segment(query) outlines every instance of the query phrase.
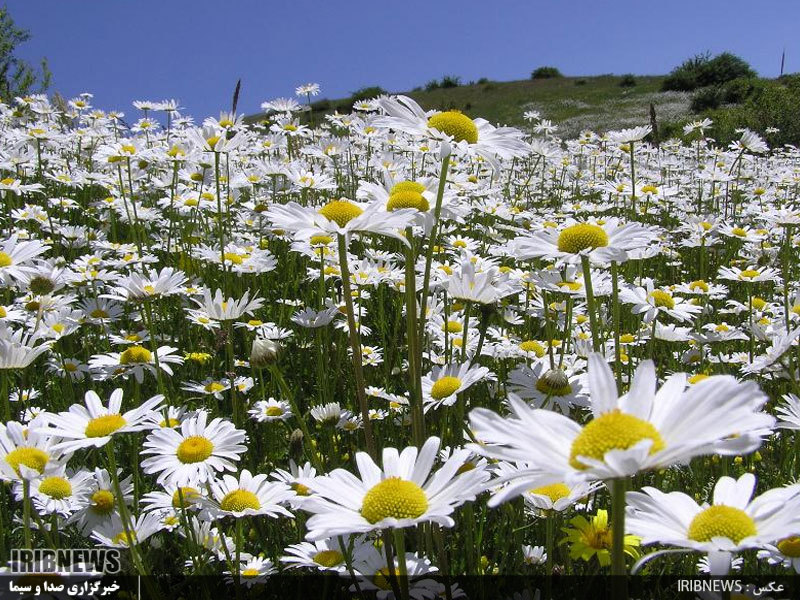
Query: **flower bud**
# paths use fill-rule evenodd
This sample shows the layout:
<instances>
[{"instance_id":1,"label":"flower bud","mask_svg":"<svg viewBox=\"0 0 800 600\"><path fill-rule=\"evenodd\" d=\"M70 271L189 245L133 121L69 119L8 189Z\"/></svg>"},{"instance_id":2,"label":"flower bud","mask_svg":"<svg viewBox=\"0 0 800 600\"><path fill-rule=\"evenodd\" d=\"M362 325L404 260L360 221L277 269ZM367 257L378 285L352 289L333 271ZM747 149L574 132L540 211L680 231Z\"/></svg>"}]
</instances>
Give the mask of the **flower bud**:
<instances>
[{"instance_id":1,"label":"flower bud","mask_svg":"<svg viewBox=\"0 0 800 600\"><path fill-rule=\"evenodd\" d=\"M256 338L253 342L250 357L250 364L251 368L262 368L275 362L280 351L280 345L277 341L261 338Z\"/></svg>"}]
</instances>

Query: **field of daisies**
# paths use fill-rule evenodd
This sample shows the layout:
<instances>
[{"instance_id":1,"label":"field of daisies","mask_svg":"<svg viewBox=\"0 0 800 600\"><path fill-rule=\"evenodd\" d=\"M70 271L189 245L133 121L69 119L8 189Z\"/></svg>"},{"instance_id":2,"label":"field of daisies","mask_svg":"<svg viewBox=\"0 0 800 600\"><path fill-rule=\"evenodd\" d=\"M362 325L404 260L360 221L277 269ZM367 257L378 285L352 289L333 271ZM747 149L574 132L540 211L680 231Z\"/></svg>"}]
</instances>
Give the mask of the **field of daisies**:
<instances>
[{"instance_id":1,"label":"field of daisies","mask_svg":"<svg viewBox=\"0 0 800 600\"><path fill-rule=\"evenodd\" d=\"M710 120L687 124L682 138L651 145L649 126L560 140L555 124L526 112L527 130L498 127L455 111L426 111L404 95L356 103L353 114L317 115L307 109L317 85L298 87L299 98L265 102L257 124L229 112L195 123L173 102L134 102L128 114L95 110L89 93L59 104L43 96L19 98L0 109L0 562L12 573L11 548L121 548L124 573L211 575L225 578L239 593L267 585L280 574L329 574L328 580L364 598L457 598L466 592L449 578L463 575L782 574L800 573L800 485L795 483L800 457L800 322L798 271L800 150L772 147L748 129L729 148L716 145Z\"/></svg>"}]
</instances>

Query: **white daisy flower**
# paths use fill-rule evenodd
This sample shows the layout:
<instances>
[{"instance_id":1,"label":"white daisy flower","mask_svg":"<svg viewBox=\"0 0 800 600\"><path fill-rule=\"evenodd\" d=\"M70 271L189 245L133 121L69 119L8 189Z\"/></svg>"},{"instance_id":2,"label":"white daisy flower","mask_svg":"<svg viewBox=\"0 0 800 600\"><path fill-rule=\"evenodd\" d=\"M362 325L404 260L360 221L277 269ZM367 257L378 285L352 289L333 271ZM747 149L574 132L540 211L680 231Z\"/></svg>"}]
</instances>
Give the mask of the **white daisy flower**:
<instances>
[{"instance_id":1,"label":"white daisy flower","mask_svg":"<svg viewBox=\"0 0 800 600\"><path fill-rule=\"evenodd\" d=\"M56 448L70 453L78 449L92 447L98 448L107 444L115 434L147 430L150 426L148 418L151 412L158 409L165 398L161 395L156 395L132 410L122 413L121 409L123 394L122 388L116 388L108 399L108 406L104 406L98 394L91 390L86 392L83 405L77 404L70 406L69 410L56 415L46 414L44 417L49 426L39 428L39 433L46 434L63 438Z\"/></svg>"},{"instance_id":2,"label":"white daisy flower","mask_svg":"<svg viewBox=\"0 0 800 600\"><path fill-rule=\"evenodd\" d=\"M457 474L471 452L457 449L440 469L431 475L431 470L441 442L438 438L430 437L419 452L416 447L408 447L401 452L394 448L384 448L383 453L383 469L377 466L366 452L356 453L356 461L361 479L343 469L337 469L329 474L309 480L305 483L315 493L302 508L314 514L307 522L307 539L311 540L351 533L364 533L380 529L411 527L421 522L435 522L445 527L452 527L454 522L450 515L456 507L476 497L484 488L489 473L481 469L473 469Z\"/></svg>"},{"instance_id":3,"label":"white daisy flower","mask_svg":"<svg viewBox=\"0 0 800 600\"><path fill-rule=\"evenodd\" d=\"M163 428L151 431L144 443L143 455L155 455L143 461L141 466L146 474L158 473L158 484L170 483L181 486L197 486L213 480L218 471L235 471L235 463L246 449L243 443L246 438L245 432L236 428L231 422L216 418L207 423L208 413L200 410L196 415L182 422L179 429Z\"/></svg>"},{"instance_id":4,"label":"white daisy flower","mask_svg":"<svg viewBox=\"0 0 800 600\"><path fill-rule=\"evenodd\" d=\"M642 492L627 492L628 514L625 531L640 537L643 545L657 543L707 553L711 575L726 575L730 569L732 556L742 550L761 547L793 535L800 526L800 485L772 489L752 499L756 481L754 474L746 473L737 480L730 477L721 477L715 485L712 504L699 505L692 497L680 492L665 493L651 487L645 487Z\"/></svg>"},{"instance_id":5,"label":"white daisy flower","mask_svg":"<svg viewBox=\"0 0 800 600\"><path fill-rule=\"evenodd\" d=\"M469 413L473 432L479 443L469 447L486 456L527 464L528 468L509 478L514 481L489 501L494 505L534 487L560 481L564 482L606 480L631 476L642 470L663 468L705 454L740 454L755 450L774 425L774 417L759 411L768 399L754 382L739 382L732 376L712 376L686 389L686 374L680 373L670 376L658 391L654 365L651 361L643 361L636 370L628 393L618 396L614 375L601 355L594 353L589 356L588 382L591 394L590 405L593 418L583 427L566 416L542 409L532 409L519 399L509 398L512 416L504 418L487 409L477 408Z\"/></svg>"},{"instance_id":6,"label":"white daisy flower","mask_svg":"<svg viewBox=\"0 0 800 600\"><path fill-rule=\"evenodd\" d=\"M458 395L474 384L487 378L490 374L489 368L467 363L453 363L443 366L434 367L431 372L423 376L421 381L424 405L426 412L432 409L436 409L442 406L452 406L456 401Z\"/></svg>"},{"instance_id":7,"label":"white daisy flower","mask_svg":"<svg viewBox=\"0 0 800 600\"><path fill-rule=\"evenodd\" d=\"M269 482L266 474L258 474L254 476L245 468L240 474L238 479L230 475L223 475L222 479L210 482L211 496L205 500L211 512L218 517L231 516L238 518L246 516L263 515L275 518L279 516L293 517L291 513L280 504L292 498L295 494L288 486L281 482Z\"/></svg>"}]
</instances>

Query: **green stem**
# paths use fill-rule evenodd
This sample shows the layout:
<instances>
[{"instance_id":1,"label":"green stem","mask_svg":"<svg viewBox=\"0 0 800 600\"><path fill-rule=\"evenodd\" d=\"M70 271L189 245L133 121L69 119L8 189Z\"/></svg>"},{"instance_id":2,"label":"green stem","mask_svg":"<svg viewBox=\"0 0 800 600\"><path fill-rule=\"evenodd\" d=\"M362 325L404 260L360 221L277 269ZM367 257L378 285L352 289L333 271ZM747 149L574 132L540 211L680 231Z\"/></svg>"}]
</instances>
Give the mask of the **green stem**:
<instances>
[{"instance_id":1,"label":"green stem","mask_svg":"<svg viewBox=\"0 0 800 600\"><path fill-rule=\"evenodd\" d=\"M587 302L587 310L589 314L590 326L592 338L592 346L594 351L597 352L600 350L600 338L598 330L597 317L595 311L595 302L591 277L589 257L585 255L581 255L581 259Z\"/></svg>"},{"instance_id":2,"label":"green stem","mask_svg":"<svg viewBox=\"0 0 800 600\"><path fill-rule=\"evenodd\" d=\"M349 336L351 348L357 398L362 418L367 451L374 460L378 456L372 428L365 391L365 383L362 364L362 352L359 332L355 320L349 269L347 255L347 244L344 236L339 233L338 244L342 284L348 322Z\"/></svg>"}]
</instances>

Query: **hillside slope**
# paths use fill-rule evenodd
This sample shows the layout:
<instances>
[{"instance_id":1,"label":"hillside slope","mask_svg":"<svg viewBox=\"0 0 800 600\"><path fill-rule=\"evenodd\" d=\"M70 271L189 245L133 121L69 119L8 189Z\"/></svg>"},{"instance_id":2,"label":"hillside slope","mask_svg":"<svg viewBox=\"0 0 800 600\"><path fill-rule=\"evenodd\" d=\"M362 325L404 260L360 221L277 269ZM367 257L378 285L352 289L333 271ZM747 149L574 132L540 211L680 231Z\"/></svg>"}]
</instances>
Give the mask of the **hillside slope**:
<instances>
[{"instance_id":1,"label":"hillside slope","mask_svg":"<svg viewBox=\"0 0 800 600\"><path fill-rule=\"evenodd\" d=\"M621 76L604 75L592 77L563 77L547 79L502 82L488 81L455 87L401 92L415 99L425 109L458 109L472 117L482 117L493 123L517 126L524 126L523 113L529 110L539 111L542 118L551 120L559 126L557 134L564 138L575 137L585 128L600 132L649 123L649 104L654 103L659 123L679 120L689 115L691 94L679 92L660 92L662 76L635 76L635 86L621 87ZM352 99L328 100L324 99L314 103L315 113L349 112Z\"/></svg>"}]
</instances>

